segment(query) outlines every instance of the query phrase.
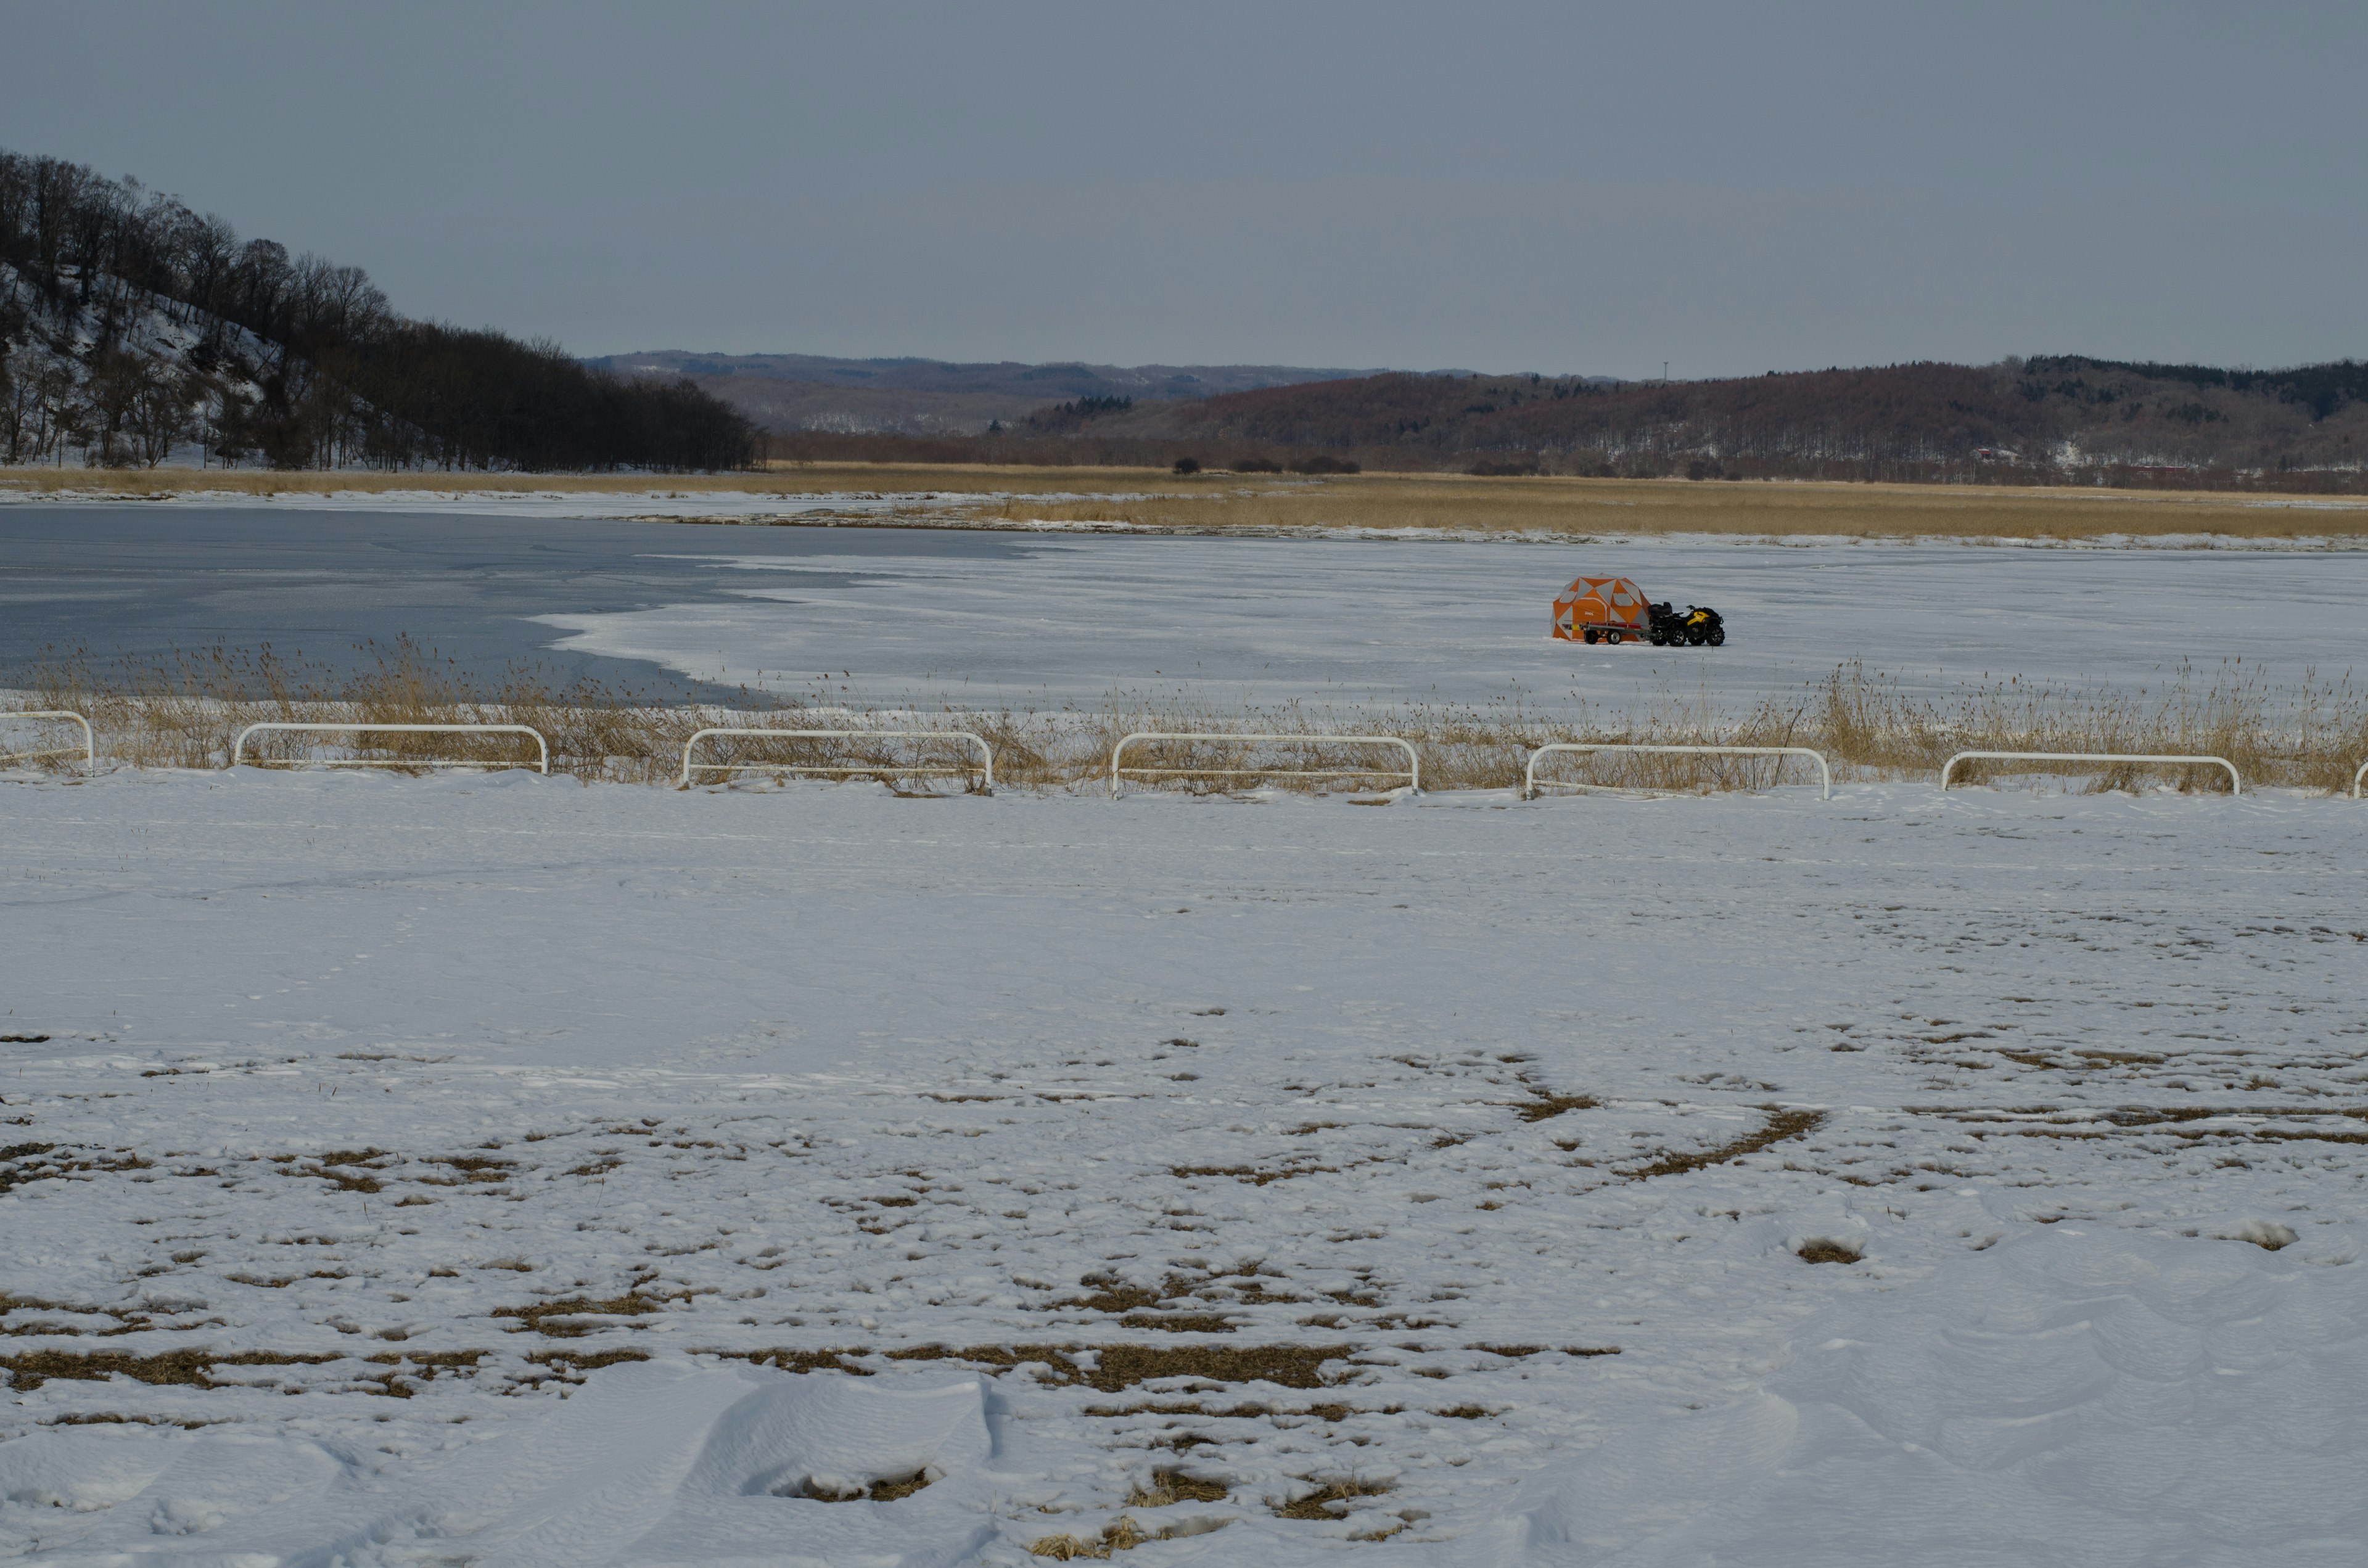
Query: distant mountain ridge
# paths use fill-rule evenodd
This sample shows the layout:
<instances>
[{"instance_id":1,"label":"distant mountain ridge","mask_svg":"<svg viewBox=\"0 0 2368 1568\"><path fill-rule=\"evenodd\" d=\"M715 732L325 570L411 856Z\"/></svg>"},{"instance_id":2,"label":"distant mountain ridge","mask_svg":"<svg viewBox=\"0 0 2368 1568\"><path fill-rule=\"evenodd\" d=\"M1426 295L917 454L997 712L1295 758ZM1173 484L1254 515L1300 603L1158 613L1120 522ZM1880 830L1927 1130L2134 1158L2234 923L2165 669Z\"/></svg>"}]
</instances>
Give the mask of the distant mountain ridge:
<instances>
[{"instance_id":1,"label":"distant mountain ridge","mask_svg":"<svg viewBox=\"0 0 2368 1568\"><path fill-rule=\"evenodd\" d=\"M1188 400L1316 381L1371 377L1378 370L1253 365L1126 367L1081 363L952 362L916 358L858 359L799 354L716 354L663 350L607 356L585 361L589 368L626 377L689 379L766 430L960 437L985 434L995 425L1013 426L1044 405L1083 400L1153 403Z\"/></svg>"},{"instance_id":2,"label":"distant mountain ridge","mask_svg":"<svg viewBox=\"0 0 2368 1568\"><path fill-rule=\"evenodd\" d=\"M1538 376L1425 377L1399 374L1231 392L1201 401L1041 410L1026 426L1033 435L1167 445L1205 463L1244 451L1332 452L1372 468L1656 476L1948 479L1980 471L2054 483L2072 473L2179 474L2199 483L2278 479L2284 487L2358 488L2368 476L2368 364L2346 360L2269 371L2116 361L2066 355L1976 366L1928 362L1695 381L1613 383Z\"/></svg>"}]
</instances>

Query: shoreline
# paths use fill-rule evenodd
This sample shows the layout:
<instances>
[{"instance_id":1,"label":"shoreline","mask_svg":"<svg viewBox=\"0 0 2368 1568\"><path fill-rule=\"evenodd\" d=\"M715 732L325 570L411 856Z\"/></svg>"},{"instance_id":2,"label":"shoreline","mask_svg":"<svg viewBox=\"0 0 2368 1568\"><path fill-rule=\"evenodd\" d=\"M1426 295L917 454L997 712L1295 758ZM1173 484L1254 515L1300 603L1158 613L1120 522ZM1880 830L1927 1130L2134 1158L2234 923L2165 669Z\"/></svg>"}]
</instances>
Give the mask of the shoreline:
<instances>
[{"instance_id":1,"label":"shoreline","mask_svg":"<svg viewBox=\"0 0 2368 1568\"><path fill-rule=\"evenodd\" d=\"M1728 483L1415 474L1331 476L1176 475L1155 470L957 469L952 466L817 464L757 472L683 476L362 473L347 472L0 470L0 513L10 507L162 506L176 511L239 507L781 527L912 528L1026 534L1562 544L1694 537L1783 545L1837 542L2118 549L2340 551L2368 548L2368 497L2244 493L1877 484L1804 481Z\"/></svg>"}]
</instances>

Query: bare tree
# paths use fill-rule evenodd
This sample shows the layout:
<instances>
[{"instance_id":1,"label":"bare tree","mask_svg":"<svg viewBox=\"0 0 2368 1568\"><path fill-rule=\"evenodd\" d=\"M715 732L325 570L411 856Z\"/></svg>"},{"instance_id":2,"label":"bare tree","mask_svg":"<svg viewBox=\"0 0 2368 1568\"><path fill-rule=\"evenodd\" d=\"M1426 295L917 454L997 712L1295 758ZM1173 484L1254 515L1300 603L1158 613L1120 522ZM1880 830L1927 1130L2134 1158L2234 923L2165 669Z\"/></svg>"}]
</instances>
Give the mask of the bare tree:
<instances>
[{"instance_id":1,"label":"bare tree","mask_svg":"<svg viewBox=\"0 0 2368 1568\"><path fill-rule=\"evenodd\" d=\"M85 438L89 418L74 376L63 366L53 364L44 368L35 380L35 427L29 460L37 460L54 453L63 464L64 448Z\"/></svg>"},{"instance_id":2,"label":"bare tree","mask_svg":"<svg viewBox=\"0 0 2368 1568\"><path fill-rule=\"evenodd\" d=\"M160 465L189 430L192 391L189 379L153 360L145 368L126 420L141 460L150 469Z\"/></svg>"}]
</instances>

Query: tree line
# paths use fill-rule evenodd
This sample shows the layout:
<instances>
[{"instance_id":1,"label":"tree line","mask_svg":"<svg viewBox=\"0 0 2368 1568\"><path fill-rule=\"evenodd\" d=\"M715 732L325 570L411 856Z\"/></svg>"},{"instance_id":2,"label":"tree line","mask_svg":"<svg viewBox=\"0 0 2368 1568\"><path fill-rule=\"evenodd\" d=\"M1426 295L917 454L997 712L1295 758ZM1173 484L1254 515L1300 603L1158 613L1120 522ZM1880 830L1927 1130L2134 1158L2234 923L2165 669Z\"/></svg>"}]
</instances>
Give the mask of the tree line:
<instances>
[{"instance_id":1,"label":"tree line","mask_svg":"<svg viewBox=\"0 0 2368 1568\"><path fill-rule=\"evenodd\" d=\"M79 164L0 151L0 460L22 463L81 446L94 462L156 462L181 442L202 442L209 458L291 468L341 466L690 471L746 466L756 455L754 430L740 415L687 381L626 379L586 367L553 344L403 317L364 271L262 239L241 240L229 223L129 180L111 180Z\"/></svg>"}]
</instances>

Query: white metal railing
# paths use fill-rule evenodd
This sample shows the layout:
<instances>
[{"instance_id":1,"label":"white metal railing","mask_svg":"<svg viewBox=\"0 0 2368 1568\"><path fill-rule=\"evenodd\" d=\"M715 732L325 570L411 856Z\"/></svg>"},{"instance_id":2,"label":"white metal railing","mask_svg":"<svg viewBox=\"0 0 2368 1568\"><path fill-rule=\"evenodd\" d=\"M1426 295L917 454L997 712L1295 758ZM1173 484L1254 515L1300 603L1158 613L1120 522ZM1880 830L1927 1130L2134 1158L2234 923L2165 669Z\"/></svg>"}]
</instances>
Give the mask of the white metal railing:
<instances>
[{"instance_id":1,"label":"white metal railing","mask_svg":"<svg viewBox=\"0 0 2368 1568\"><path fill-rule=\"evenodd\" d=\"M2217 766L2226 770L2232 781L2232 794L2241 794L2241 780L2235 764L2221 756L2203 755L2104 754L2044 753L1994 751L1967 751L1953 755L1944 763L1940 775L1940 789L1946 791L1952 771L1960 761L1971 760L2061 761L2067 762L2121 764L2133 763L2183 766Z\"/></svg>"},{"instance_id":2,"label":"white metal railing","mask_svg":"<svg viewBox=\"0 0 2368 1568\"><path fill-rule=\"evenodd\" d=\"M1538 790L1536 768L1540 758L1551 753L1616 753L1680 755L1801 756L1813 759L1821 770L1822 799L1830 800L1831 787L1830 767L1821 754L1808 747L1785 746L1709 745L1571 743L1555 743L1541 746L1529 755L1522 800L1535 799Z\"/></svg>"},{"instance_id":3,"label":"white metal railing","mask_svg":"<svg viewBox=\"0 0 2368 1568\"><path fill-rule=\"evenodd\" d=\"M1121 755L1130 744L1149 742L1221 742L1395 746L1404 751L1408 764L1403 774L1410 789L1419 792L1419 758L1413 745L1398 736L1140 732L1127 734L1113 746L1110 761L1110 798L1118 799L1121 771L1147 777L1252 777L1323 778L1401 777L1399 770L1380 768L1313 770L1268 767L1121 767Z\"/></svg>"},{"instance_id":4,"label":"white metal railing","mask_svg":"<svg viewBox=\"0 0 2368 1568\"><path fill-rule=\"evenodd\" d=\"M503 723L423 723L264 722L246 725L234 740L229 766L234 768L242 764L244 746L250 736L264 732L284 733L292 732L450 733L516 733L532 737L538 748L537 771L548 775L548 744L541 733L529 725ZM516 764L490 764L477 761L395 758L322 759L310 765L326 767L508 767ZM297 767L303 764L290 762L283 766Z\"/></svg>"},{"instance_id":5,"label":"white metal railing","mask_svg":"<svg viewBox=\"0 0 2368 1568\"><path fill-rule=\"evenodd\" d=\"M993 793L993 751L985 739L973 732L946 730L793 730L719 727L698 730L686 741L680 785L688 788L694 771L758 771L841 776L890 773L907 778L982 775L984 791ZM976 766L915 767L896 766L824 767L771 763L692 763L692 754L699 741L711 736L751 737L817 740L842 739L961 739L978 746L982 761Z\"/></svg>"},{"instance_id":6,"label":"white metal railing","mask_svg":"<svg viewBox=\"0 0 2368 1568\"><path fill-rule=\"evenodd\" d=\"M13 710L0 713L0 722L25 720L31 721L72 722L80 725L85 735L84 750L86 767L95 767L95 739L90 723L85 716L73 710ZM75 748L68 746L0 755L0 764L55 756L70 756Z\"/></svg>"}]
</instances>

